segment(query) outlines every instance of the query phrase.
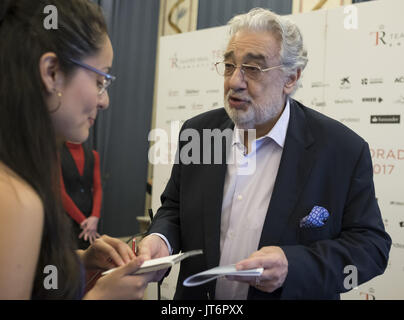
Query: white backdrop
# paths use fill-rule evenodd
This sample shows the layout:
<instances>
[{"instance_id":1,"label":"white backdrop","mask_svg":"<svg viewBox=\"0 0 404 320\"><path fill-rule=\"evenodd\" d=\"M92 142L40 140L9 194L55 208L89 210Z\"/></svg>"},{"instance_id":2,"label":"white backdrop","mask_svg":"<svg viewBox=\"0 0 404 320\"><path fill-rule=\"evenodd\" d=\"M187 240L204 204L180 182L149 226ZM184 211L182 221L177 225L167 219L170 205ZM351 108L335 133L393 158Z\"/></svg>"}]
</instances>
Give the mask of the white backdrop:
<instances>
[{"instance_id":1,"label":"white backdrop","mask_svg":"<svg viewBox=\"0 0 404 320\"><path fill-rule=\"evenodd\" d=\"M288 16L300 26L309 54L309 62L303 74L302 86L295 95L295 99L347 125L367 140L370 146L374 167L374 178L377 196L386 228L393 240L388 268L384 274L342 296L343 299L404 299L404 130L402 120L404 105L404 26L401 15L404 10L404 0L381 0L357 5L358 29L345 29L344 24L347 16L341 8ZM170 148L175 152L178 135L178 124L172 128L172 122L181 122L195 115L223 105L223 78L216 74L213 63L220 60L228 40L227 27L219 27L179 35L162 37L160 41L159 76L157 90L157 108L156 127L164 130L171 135ZM154 164L152 206L155 213L160 205L160 196L170 176L171 164ZM172 299L179 268L174 268L162 287L162 299Z\"/></svg>"}]
</instances>

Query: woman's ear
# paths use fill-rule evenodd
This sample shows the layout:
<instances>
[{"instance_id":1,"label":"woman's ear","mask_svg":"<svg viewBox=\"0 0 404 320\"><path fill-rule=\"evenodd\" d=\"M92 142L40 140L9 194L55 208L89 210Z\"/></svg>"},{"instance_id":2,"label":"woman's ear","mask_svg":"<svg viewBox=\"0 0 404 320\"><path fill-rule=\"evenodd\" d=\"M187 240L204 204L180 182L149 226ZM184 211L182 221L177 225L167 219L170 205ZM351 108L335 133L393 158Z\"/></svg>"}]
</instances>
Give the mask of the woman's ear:
<instances>
[{"instance_id":1,"label":"woman's ear","mask_svg":"<svg viewBox=\"0 0 404 320\"><path fill-rule=\"evenodd\" d=\"M288 95L292 93L295 85L296 83L299 79L301 75L301 70L299 69L297 69L295 74L292 74L292 75L288 77L287 81L284 86L284 93Z\"/></svg>"},{"instance_id":2,"label":"woman's ear","mask_svg":"<svg viewBox=\"0 0 404 320\"><path fill-rule=\"evenodd\" d=\"M59 61L55 53L49 52L42 55L39 62L39 66L41 78L44 85L47 93L52 93L61 88L62 82L63 76L62 78L62 73L60 69Z\"/></svg>"}]
</instances>

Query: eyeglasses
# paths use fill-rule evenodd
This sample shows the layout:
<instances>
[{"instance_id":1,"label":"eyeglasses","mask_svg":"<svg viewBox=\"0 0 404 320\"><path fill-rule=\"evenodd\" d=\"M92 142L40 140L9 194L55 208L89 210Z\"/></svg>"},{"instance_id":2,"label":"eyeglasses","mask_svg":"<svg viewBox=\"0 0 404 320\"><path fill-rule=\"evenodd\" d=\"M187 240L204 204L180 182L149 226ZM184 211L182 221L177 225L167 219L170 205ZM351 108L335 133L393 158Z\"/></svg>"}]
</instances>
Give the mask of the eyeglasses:
<instances>
[{"instance_id":1,"label":"eyeglasses","mask_svg":"<svg viewBox=\"0 0 404 320\"><path fill-rule=\"evenodd\" d=\"M223 76L228 77L232 76L236 69L240 68L242 74L248 78L249 79L254 80L258 80L262 77L262 73L274 69L278 68L283 66L284 65L279 65L272 67L266 68L264 69L258 66L250 65L246 64L242 64L238 66L232 63L231 63L223 61L221 62L216 62L215 65L217 71L219 75Z\"/></svg>"},{"instance_id":2,"label":"eyeglasses","mask_svg":"<svg viewBox=\"0 0 404 320\"><path fill-rule=\"evenodd\" d=\"M70 58L69 60L73 63L83 68L87 69L96 73L104 77L102 85L98 85L99 89L98 95L102 95L116 78L116 77L109 74L101 71L95 68L80 61Z\"/></svg>"}]
</instances>

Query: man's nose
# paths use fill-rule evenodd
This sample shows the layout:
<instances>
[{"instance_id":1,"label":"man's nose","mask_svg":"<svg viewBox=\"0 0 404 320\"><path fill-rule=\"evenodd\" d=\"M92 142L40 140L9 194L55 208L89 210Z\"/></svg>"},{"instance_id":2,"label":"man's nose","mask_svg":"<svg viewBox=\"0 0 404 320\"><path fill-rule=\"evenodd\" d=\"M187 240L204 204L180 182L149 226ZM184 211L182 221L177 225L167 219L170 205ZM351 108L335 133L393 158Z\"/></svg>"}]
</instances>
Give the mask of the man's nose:
<instances>
[{"instance_id":1,"label":"man's nose","mask_svg":"<svg viewBox=\"0 0 404 320\"><path fill-rule=\"evenodd\" d=\"M247 83L245 79L245 76L241 68L240 67L236 67L233 73L229 78L229 85L231 89L235 90L239 89L243 89L247 88Z\"/></svg>"}]
</instances>

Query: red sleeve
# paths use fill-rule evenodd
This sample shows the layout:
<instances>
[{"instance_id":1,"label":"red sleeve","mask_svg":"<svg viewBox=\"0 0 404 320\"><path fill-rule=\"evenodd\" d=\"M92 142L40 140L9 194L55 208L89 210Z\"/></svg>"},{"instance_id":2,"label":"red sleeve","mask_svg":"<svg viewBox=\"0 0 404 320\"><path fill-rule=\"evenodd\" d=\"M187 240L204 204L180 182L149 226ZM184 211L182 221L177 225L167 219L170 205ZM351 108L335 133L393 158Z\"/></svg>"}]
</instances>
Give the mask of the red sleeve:
<instances>
[{"instance_id":1,"label":"red sleeve","mask_svg":"<svg viewBox=\"0 0 404 320\"><path fill-rule=\"evenodd\" d=\"M60 178L61 183L62 203L65 210L69 215L72 219L73 219L79 224L81 224L86 218L84 215L75 204L68 194L65 188L62 172L61 174L61 180Z\"/></svg>"},{"instance_id":2,"label":"red sleeve","mask_svg":"<svg viewBox=\"0 0 404 320\"><path fill-rule=\"evenodd\" d=\"M92 211L91 216L98 217L99 219L100 215L102 200L102 186L101 182L100 163L99 153L94 150L93 149L94 161L93 182L93 207Z\"/></svg>"}]
</instances>

